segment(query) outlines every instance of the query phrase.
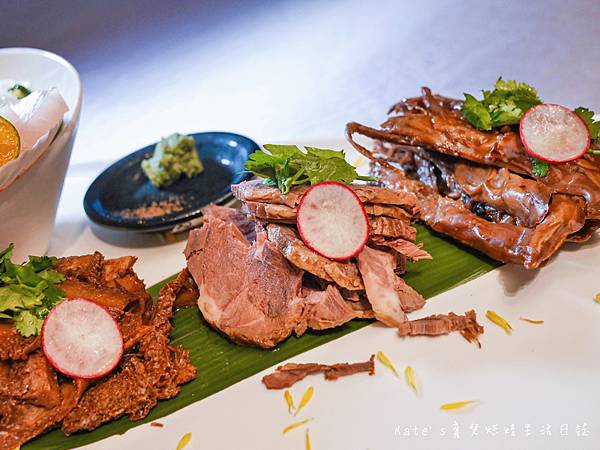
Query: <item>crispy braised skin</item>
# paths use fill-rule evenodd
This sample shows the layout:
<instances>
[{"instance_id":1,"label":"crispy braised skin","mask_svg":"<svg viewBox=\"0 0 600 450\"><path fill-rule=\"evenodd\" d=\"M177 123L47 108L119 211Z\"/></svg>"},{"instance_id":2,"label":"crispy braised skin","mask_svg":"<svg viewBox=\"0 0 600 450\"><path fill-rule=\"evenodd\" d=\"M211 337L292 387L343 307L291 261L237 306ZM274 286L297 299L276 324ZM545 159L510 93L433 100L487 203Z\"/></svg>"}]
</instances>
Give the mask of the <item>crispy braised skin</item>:
<instances>
[{"instance_id":1,"label":"crispy braised skin","mask_svg":"<svg viewBox=\"0 0 600 450\"><path fill-rule=\"evenodd\" d=\"M169 342L170 323L174 302L179 298L193 296L195 287L186 270L162 289L156 305L147 293L143 283L133 271L134 256L107 260L97 252L90 256L61 258L54 268L68 277L60 286L69 298L82 297L96 302L108 308L118 322L124 338L125 354L120 364L112 373L97 381L76 380L57 374L47 361L41 350L39 337L23 338L16 331L11 323L0 322L0 450L12 450L48 430L60 427L66 434L93 429L105 422L127 415L132 421L145 417L159 399L170 398L178 394L180 385L193 379L197 369L191 364L187 350L180 347L171 346Z\"/></svg>"},{"instance_id":2,"label":"crispy braised skin","mask_svg":"<svg viewBox=\"0 0 600 450\"><path fill-rule=\"evenodd\" d=\"M377 129L354 123L347 124L347 137L357 150L372 160L372 171L384 186L416 194L418 218L434 229L482 251L497 260L521 264L528 268L537 268L545 262L567 241L581 242L589 238L599 225L600 211L600 157L589 154L574 162L551 166L547 176L538 180L532 173L531 158L524 148L517 133L507 127L496 131L479 131L464 120L459 110L461 102L433 94L425 87L422 96L402 101L391 108L391 117ZM360 134L376 140L374 150L370 151L354 140L354 134Z\"/></svg>"}]
</instances>

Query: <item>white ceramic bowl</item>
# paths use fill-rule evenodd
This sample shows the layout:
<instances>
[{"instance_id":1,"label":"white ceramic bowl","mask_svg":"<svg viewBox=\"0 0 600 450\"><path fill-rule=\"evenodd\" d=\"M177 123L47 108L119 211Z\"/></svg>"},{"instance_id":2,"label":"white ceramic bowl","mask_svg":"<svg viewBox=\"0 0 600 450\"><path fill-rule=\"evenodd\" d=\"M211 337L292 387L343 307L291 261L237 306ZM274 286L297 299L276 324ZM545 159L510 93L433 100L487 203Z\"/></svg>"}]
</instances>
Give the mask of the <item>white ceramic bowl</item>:
<instances>
[{"instance_id":1,"label":"white ceramic bowl","mask_svg":"<svg viewBox=\"0 0 600 450\"><path fill-rule=\"evenodd\" d=\"M80 114L82 98L82 88L79 74L73 66L60 56L42 50L26 48L0 49L0 79L8 78L29 81L35 90L57 87L69 107L63 126L50 146L32 167L10 185L0 192L0 251L11 243L15 243L14 261L22 261L29 255L43 255L47 251L53 229L57 208L77 129Z\"/></svg>"}]
</instances>

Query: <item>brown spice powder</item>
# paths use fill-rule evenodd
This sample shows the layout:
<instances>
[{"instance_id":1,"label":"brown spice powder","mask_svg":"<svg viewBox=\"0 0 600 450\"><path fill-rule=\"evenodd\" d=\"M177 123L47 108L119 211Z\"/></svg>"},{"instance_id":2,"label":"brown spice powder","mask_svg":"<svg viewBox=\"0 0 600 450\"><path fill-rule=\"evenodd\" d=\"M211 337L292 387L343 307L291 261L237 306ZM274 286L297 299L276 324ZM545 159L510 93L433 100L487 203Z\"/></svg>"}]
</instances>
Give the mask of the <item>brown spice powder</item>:
<instances>
[{"instance_id":1,"label":"brown spice powder","mask_svg":"<svg viewBox=\"0 0 600 450\"><path fill-rule=\"evenodd\" d=\"M124 209L119 212L120 215L126 218L149 218L156 217L180 211L184 208L179 199L177 198L172 198L167 200L162 200L158 202L155 201L150 204L143 205L134 209Z\"/></svg>"}]
</instances>

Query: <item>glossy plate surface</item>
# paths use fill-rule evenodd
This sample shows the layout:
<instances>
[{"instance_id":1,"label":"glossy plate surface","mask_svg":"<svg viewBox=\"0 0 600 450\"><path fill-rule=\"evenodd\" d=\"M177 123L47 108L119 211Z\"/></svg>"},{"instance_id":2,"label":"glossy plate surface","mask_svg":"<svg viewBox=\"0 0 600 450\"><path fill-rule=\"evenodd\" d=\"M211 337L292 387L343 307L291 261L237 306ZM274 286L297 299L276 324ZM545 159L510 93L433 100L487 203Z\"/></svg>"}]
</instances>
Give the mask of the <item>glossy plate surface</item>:
<instances>
[{"instance_id":1,"label":"glossy plate surface","mask_svg":"<svg viewBox=\"0 0 600 450\"><path fill-rule=\"evenodd\" d=\"M250 178L253 174L245 172L244 165L250 154L259 149L255 142L243 136L225 132L205 132L190 135L195 139L198 151L205 169L202 173L190 179L183 177L171 185L159 189L151 184L141 169L141 162L152 155L156 144L152 144L129 155L113 164L94 180L84 197L84 209L89 218L99 225L126 230L145 232L164 231L201 215L201 209L210 203L218 203L226 201L230 196L230 186ZM163 202L177 202L182 208L175 212L146 218L131 217L129 211L148 205Z\"/></svg>"}]
</instances>

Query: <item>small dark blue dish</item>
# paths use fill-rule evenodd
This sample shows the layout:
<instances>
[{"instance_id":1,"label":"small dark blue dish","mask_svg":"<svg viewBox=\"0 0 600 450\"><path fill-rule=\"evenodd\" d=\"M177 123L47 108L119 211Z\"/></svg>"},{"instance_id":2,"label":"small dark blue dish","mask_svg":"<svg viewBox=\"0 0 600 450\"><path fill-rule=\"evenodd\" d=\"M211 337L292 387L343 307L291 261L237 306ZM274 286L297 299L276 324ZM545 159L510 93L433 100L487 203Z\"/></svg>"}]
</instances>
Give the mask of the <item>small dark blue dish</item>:
<instances>
[{"instance_id":1,"label":"small dark blue dish","mask_svg":"<svg viewBox=\"0 0 600 450\"><path fill-rule=\"evenodd\" d=\"M184 176L172 184L159 189L152 185L141 169L141 162L153 154L155 144L150 145L127 156L112 165L96 178L87 190L84 200L84 208L88 217L96 224L116 229L143 232L152 232L170 230L175 226L201 216L201 209L211 203L223 203L231 198L230 185L250 179L253 175L245 170L244 166L250 154L259 149L258 145L249 138L234 133L220 132L205 132L191 135L195 140L199 154L204 166L204 172L190 179ZM149 217L137 217L131 211L162 202L175 203L177 211Z\"/></svg>"}]
</instances>

